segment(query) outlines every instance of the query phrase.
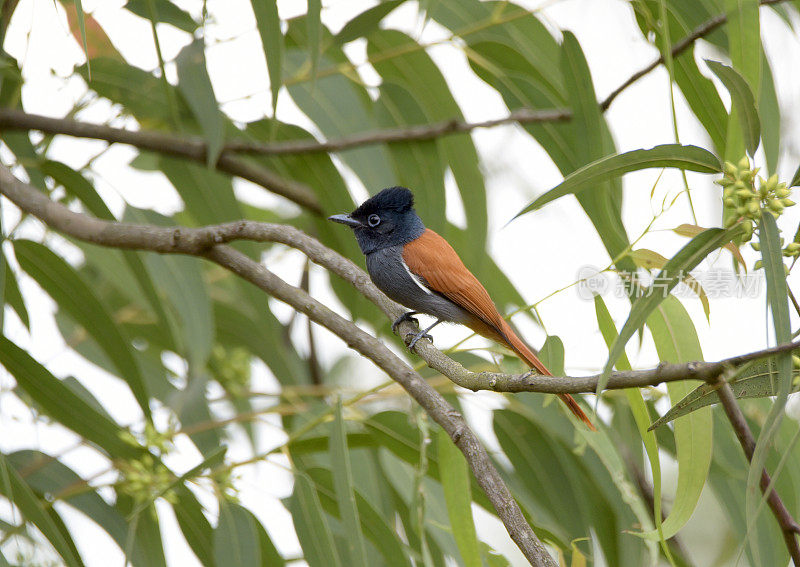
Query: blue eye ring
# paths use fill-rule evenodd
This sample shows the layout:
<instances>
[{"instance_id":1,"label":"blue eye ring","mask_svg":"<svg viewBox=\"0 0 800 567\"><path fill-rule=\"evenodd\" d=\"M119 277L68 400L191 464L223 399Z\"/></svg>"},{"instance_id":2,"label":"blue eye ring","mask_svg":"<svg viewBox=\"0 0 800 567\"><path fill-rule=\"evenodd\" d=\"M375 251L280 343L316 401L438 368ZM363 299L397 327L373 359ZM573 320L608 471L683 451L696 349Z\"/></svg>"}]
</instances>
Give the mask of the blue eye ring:
<instances>
[{"instance_id":1,"label":"blue eye ring","mask_svg":"<svg viewBox=\"0 0 800 567\"><path fill-rule=\"evenodd\" d=\"M381 219L378 214L373 214L368 217L367 222L369 226L374 228L375 227L379 225L381 221Z\"/></svg>"}]
</instances>

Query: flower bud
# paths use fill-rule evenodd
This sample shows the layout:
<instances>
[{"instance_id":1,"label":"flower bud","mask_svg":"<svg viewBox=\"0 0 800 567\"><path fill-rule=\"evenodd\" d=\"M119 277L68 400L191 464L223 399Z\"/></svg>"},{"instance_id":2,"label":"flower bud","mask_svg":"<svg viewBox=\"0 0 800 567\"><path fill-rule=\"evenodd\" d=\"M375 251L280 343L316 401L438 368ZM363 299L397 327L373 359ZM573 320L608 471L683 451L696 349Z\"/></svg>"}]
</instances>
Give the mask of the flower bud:
<instances>
[{"instance_id":1,"label":"flower bud","mask_svg":"<svg viewBox=\"0 0 800 567\"><path fill-rule=\"evenodd\" d=\"M784 206L778 199L768 199L768 207L774 212L779 213L783 210Z\"/></svg>"},{"instance_id":2,"label":"flower bud","mask_svg":"<svg viewBox=\"0 0 800 567\"><path fill-rule=\"evenodd\" d=\"M776 174L771 175L766 182L766 186L768 191L775 191L778 186L778 180L779 182L778 175Z\"/></svg>"},{"instance_id":3,"label":"flower bud","mask_svg":"<svg viewBox=\"0 0 800 567\"><path fill-rule=\"evenodd\" d=\"M760 242L756 241L752 242L751 241L750 245L754 251L760 251Z\"/></svg>"},{"instance_id":4,"label":"flower bud","mask_svg":"<svg viewBox=\"0 0 800 567\"><path fill-rule=\"evenodd\" d=\"M750 163L748 158L745 154L739 161L737 165L739 170L749 170L750 168Z\"/></svg>"},{"instance_id":5,"label":"flower bud","mask_svg":"<svg viewBox=\"0 0 800 567\"><path fill-rule=\"evenodd\" d=\"M736 165L729 161L726 161L723 166L723 170L725 174L731 177L738 171Z\"/></svg>"},{"instance_id":6,"label":"flower bud","mask_svg":"<svg viewBox=\"0 0 800 567\"><path fill-rule=\"evenodd\" d=\"M755 270L761 269L762 265L762 260L757 260L754 265L753 268Z\"/></svg>"}]
</instances>

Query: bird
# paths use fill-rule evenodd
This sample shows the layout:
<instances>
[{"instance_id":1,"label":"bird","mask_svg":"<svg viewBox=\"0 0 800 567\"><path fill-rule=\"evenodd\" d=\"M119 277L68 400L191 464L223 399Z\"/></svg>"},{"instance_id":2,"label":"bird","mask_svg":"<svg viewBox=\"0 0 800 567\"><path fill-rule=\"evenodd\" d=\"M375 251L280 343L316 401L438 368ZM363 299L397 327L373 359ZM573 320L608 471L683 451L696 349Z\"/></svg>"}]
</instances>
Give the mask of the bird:
<instances>
[{"instance_id":1,"label":"bird","mask_svg":"<svg viewBox=\"0 0 800 567\"><path fill-rule=\"evenodd\" d=\"M331 215L328 220L349 226L353 230L359 246L366 259L367 270L374 284L390 298L411 310L398 317L392 324L393 332L401 322L421 313L436 317L436 322L414 335L408 346L410 351L421 338L431 339L429 331L441 322L452 322L466 326L478 334L508 347L533 370L543 375L552 376L550 372L501 315L483 285L468 269L450 244L440 235L426 227L414 207L413 193L408 188L396 186L384 189L365 201L351 213ZM568 394L558 394L569 410L592 430L597 430L573 397Z\"/></svg>"}]
</instances>

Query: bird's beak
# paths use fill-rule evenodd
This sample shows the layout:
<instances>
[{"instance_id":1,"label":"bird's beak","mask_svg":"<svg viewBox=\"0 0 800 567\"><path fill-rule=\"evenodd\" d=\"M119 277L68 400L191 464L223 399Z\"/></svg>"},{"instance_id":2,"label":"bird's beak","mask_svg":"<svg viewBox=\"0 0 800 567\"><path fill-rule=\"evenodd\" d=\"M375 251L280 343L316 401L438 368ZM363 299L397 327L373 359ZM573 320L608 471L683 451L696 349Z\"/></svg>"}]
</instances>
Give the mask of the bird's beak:
<instances>
[{"instance_id":1,"label":"bird's beak","mask_svg":"<svg viewBox=\"0 0 800 567\"><path fill-rule=\"evenodd\" d=\"M328 217L328 220L347 225L353 228L360 227L363 225L359 221L346 214L339 214Z\"/></svg>"}]
</instances>

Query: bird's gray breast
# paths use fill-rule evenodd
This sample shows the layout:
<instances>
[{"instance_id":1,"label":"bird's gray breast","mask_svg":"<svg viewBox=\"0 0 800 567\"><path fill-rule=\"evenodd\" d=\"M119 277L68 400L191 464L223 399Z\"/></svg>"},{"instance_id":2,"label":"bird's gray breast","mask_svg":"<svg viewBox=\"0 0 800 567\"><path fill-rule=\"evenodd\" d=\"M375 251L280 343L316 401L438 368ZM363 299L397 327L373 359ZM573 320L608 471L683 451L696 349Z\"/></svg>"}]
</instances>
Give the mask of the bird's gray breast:
<instances>
[{"instance_id":1,"label":"bird's gray breast","mask_svg":"<svg viewBox=\"0 0 800 567\"><path fill-rule=\"evenodd\" d=\"M367 268L372 280L379 289L392 299L412 310L428 314L443 320L464 324L472 319L471 315L465 310L445 297L429 289L421 279L410 272L402 257L403 246L399 245L381 249L366 255Z\"/></svg>"}]
</instances>

